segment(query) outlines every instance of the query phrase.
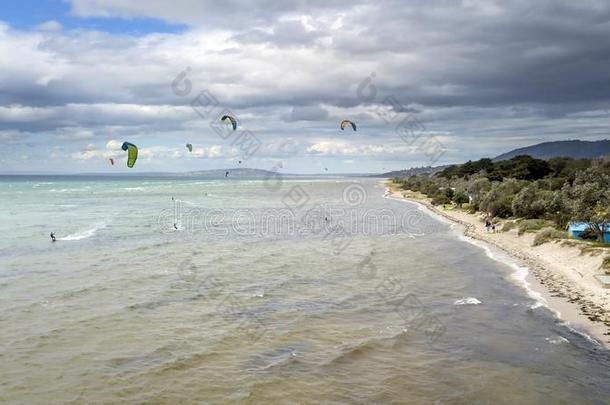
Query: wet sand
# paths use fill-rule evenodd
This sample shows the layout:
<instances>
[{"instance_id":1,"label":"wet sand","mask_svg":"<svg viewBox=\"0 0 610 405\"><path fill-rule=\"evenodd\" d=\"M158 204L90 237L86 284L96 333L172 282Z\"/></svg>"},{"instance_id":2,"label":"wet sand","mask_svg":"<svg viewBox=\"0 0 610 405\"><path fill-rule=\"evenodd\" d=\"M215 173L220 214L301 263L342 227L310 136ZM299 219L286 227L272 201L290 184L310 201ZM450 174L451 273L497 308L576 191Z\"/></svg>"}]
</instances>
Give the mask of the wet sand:
<instances>
[{"instance_id":1,"label":"wet sand","mask_svg":"<svg viewBox=\"0 0 610 405\"><path fill-rule=\"evenodd\" d=\"M483 214L471 214L461 210L448 210L432 205L429 199L420 194L400 189L388 180L389 194L391 198L405 199L422 205L432 212L462 226L466 237L483 242L510 255L518 263L527 268L529 272L525 280L529 288L539 294L550 309L570 327L589 335L610 349L610 290L602 287L593 276L604 273L599 266L610 249L596 249L591 253L583 253L581 249L585 244L581 242L570 240L548 242L539 246L531 246L536 234L528 233L518 236L516 228L506 232L489 233L485 230Z\"/></svg>"}]
</instances>

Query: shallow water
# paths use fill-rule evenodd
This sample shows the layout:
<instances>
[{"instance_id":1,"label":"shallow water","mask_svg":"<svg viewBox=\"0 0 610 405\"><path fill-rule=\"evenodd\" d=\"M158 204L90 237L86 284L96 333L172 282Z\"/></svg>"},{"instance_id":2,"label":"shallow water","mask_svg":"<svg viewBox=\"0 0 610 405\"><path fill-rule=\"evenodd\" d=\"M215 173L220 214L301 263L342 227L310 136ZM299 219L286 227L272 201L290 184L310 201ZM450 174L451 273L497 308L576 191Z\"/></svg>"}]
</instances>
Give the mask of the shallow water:
<instances>
[{"instance_id":1,"label":"shallow water","mask_svg":"<svg viewBox=\"0 0 610 405\"><path fill-rule=\"evenodd\" d=\"M567 328L513 280L514 266L491 259L484 250L465 241L451 226L428 216L410 203L383 198L384 188L374 179L304 179L270 183L256 180L132 179L35 177L0 179L1 220L4 237L0 242L0 399L2 403L114 403L118 402L295 403L610 403L610 353L582 335ZM50 243L49 232L55 231L59 242Z\"/></svg>"}]
</instances>

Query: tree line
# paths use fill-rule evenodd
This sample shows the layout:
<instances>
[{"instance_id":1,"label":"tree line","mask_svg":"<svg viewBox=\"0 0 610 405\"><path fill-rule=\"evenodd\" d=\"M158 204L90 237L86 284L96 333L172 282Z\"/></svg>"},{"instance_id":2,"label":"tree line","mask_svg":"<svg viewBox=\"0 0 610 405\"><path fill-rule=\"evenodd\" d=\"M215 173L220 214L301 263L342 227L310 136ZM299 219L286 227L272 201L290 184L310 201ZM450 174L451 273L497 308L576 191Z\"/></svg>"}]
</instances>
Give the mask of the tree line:
<instances>
[{"instance_id":1,"label":"tree line","mask_svg":"<svg viewBox=\"0 0 610 405\"><path fill-rule=\"evenodd\" d=\"M508 160L494 162L487 158L450 166L432 175L420 175L393 179L405 189L420 192L431 198L434 205L442 205L452 203L474 212L478 211L486 213L491 217L506 218L545 219L553 222L557 228L564 229L569 222L583 222L588 224L589 230L599 242L603 241L603 236L606 225L610 223L610 158L596 159L576 159L560 157L545 160L537 159L527 155L520 155Z\"/></svg>"}]
</instances>

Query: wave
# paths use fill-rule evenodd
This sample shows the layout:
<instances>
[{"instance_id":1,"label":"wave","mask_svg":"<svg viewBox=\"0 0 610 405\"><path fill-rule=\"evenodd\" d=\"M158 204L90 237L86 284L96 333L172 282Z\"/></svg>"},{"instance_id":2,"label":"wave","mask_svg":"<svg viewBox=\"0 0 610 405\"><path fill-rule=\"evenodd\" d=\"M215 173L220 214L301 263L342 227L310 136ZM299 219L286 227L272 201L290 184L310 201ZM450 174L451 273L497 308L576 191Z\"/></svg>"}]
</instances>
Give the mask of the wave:
<instances>
[{"instance_id":1,"label":"wave","mask_svg":"<svg viewBox=\"0 0 610 405\"><path fill-rule=\"evenodd\" d=\"M331 354L331 357L322 364L325 366L330 366L352 362L368 356L372 353L379 352L387 353L394 350L408 338L409 334L408 328L400 327L400 331L386 335L370 336L358 341L347 343L337 348L335 352Z\"/></svg>"},{"instance_id":2,"label":"wave","mask_svg":"<svg viewBox=\"0 0 610 405\"><path fill-rule=\"evenodd\" d=\"M530 311L542 307L553 313L557 319L562 319L562 315L560 311L549 306L542 293L533 289L527 279L529 272L529 267L520 265L515 258L497 248L492 249L492 245L483 241L466 236L462 231L462 227L447 218L437 214L429 209L424 205L416 201L409 200L393 197L387 192L390 188L386 188L386 193L383 197L400 201L410 202L414 204L428 215L443 222L451 224L451 229L457 236L461 240L481 248L489 258L500 263L507 265L513 269L511 279L525 290L529 297L535 301L530 307ZM569 321L565 321L559 324L569 329L572 332L583 337L588 341L596 346L603 346L596 339L586 332L574 326Z\"/></svg>"},{"instance_id":3,"label":"wave","mask_svg":"<svg viewBox=\"0 0 610 405\"><path fill-rule=\"evenodd\" d=\"M386 188L386 193L383 197L400 201L404 201L413 203L420 210L430 216L442 222L450 225L451 229L457 236L461 240L483 249L487 257L493 260L509 266L514 270L510 278L527 291L528 296L536 302L529 308L534 309L542 306L550 310L548 305L542 294L531 288L531 284L526 280L529 273L529 268L519 265L516 260L509 255L502 252L498 249L492 250L491 245L485 242L464 235L461 226L445 217L434 212L424 205L416 201L409 200L393 197L389 192L389 188ZM562 315L557 311L551 311L556 314L559 319Z\"/></svg>"},{"instance_id":4,"label":"wave","mask_svg":"<svg viewBox=\"0 0 610 405\"><path fill-rule=\"evenodd\" d=\"M454 304L455 305L477 305L482 303L481 301L474 297L467 297L455 301Z\"/></svg>"},{"instance_id":5,"label":"wave","mask_svg":"<svg viewBox=\"0 0 610 405\"><path fill-rule=\"evenodd\" d=\"M53 188L54 189L49 189L48 192L53 193L61 193L80 192L86 192L91 190L93 189L89 186L82 188L63 188L59 189Z\"/></svg>"},{"instance_id":6,"label":"wave","mask_svg":"<svg viewBox=\"0 0 610 405\"><path fill-rule=\"evenodd\" d=\"M63 241L74 241L86 239L94 236L97 231L106 227L106 223L100 223L93 226L92 228L77 232L58 239L58 240Z\"/></svg>"},{"instance_id":7,"label":"wave","mask_svg":"<svg viewBox=\"0 0 610 405\"><path fill-rule=\"evenodd\" d=\"M552 310L548 305L546 300L541 293L533 289L527 279L529 272L529 268L525 266L520 265L514 258L498 249L492 249L492 246L485 242L466 236L459 230L455 230L457 235L461 240L483 249L487 257L493 260L506 265L510 267L513 271L510 276L513 282L520 286L525 290L529 297L535 301L529 308L534 309L541 307L545 307L555 313L558 318L561 318L561 314L557 311Z\"/></svg>"},{"instance_id":8,"label":"wave","mask_svg":"<svg viewBox=\"0 0 610 405\"><path fill-rule=\"evenodd\" d=\"M571 342L567 339L561 336L558 336L554 337L548 337L544 339L548 342L548 343L558 345L556 344L569 343Z\"/></svg>"},{"instance_id":9,"label":"wave","mask_svg":"<svg viewBox=\"0 0 610 405\"><path fill-rule=\"evenodd\" d=\"M601 343L594 337L585 331L573 325L569 322L568 321L564 321L564 322L558 324L565 327L573 333L582 337L587 341L597 347L599 347L603 348L605 346Z\"/></svg>"},{"instance_id":10,"label":"wave","mask_svg":"<svg viewBox=\"0 0 610 405\"><path fill-rule=\"evenodd\" d=\"M311 350L311 346L307 343L295 342L295 343L282 347L258 353L248 359L242 366L249 371L271 371L277 368L286 368L292 371L300 368L304 365L301 359L303 355Z\"/></svg>"}]
</instances>

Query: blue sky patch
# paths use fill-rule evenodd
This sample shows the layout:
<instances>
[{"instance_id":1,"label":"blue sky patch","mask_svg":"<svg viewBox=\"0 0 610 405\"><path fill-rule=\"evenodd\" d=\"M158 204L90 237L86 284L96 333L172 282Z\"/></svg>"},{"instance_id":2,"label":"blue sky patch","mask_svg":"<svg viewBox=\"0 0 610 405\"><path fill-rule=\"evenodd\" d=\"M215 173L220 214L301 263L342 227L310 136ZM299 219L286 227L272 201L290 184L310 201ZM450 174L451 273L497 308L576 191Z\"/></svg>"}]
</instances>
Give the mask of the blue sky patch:
<instances>
[{"instance_id":1,"label":"blue sky patch","mask_svg":"<svg viewBox=\"0 0 610 405\"><path fill-rule=\"evenodd\" d=\"M44 1L28 0L22 0L4 8L0 14L0 20L5 22L15 29L22 30L29 30L40 24L53 20L59 22L66 29L84 29L100 31L114 34L145 35L151 33L179 33L184 31L187 27L181 24L171 24L160 20L145 18L126 19L113 17L109 18L102 18L98 17L86 18L71 15L69 4L61 0L48 0Z\"/></svg>"}]
</instances>

